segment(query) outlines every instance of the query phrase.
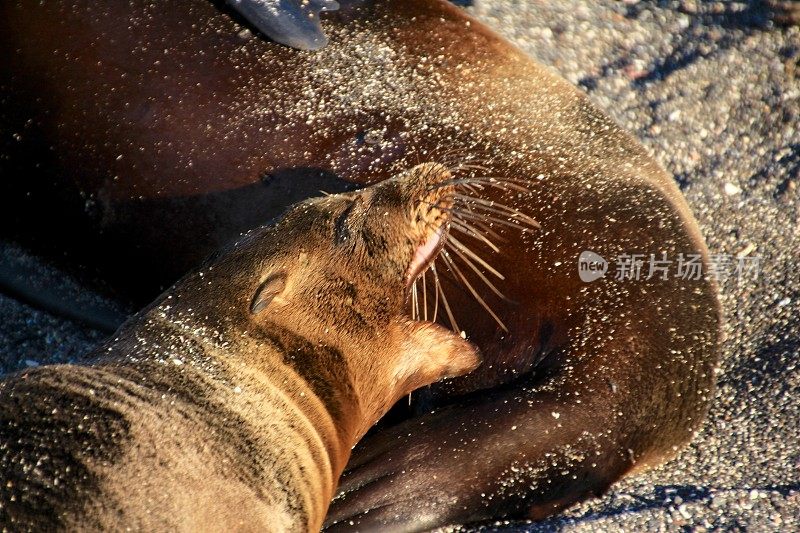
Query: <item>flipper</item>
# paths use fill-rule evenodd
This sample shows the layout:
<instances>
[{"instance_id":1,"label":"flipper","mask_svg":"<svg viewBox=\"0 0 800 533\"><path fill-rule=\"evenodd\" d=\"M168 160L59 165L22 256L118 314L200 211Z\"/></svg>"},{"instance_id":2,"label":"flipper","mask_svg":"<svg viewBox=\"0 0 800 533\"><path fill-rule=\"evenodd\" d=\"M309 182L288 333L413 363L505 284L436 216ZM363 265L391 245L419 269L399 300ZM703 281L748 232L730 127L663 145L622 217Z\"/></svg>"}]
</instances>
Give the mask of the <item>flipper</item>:
<instances>
[{"instance_id":1,"label":"flipper","mask_svg":"<svg viewBox=\"0 0 800 533\"><path fill-rule=\"evenodd\" d=\"M118 302L112 301L84 288L67 274L54 267L42 263L35 257L5 243L0 243L0 293L45 312L71 320L100 331L111 333L116 330L127 317L128 313Z\"/></svg>"},{"instance_id":2,"label":"flipper","mask_svg":"<svg viewBox=\"0 0 800 533\"><path fill-rule=\"evenodd\" d=\"M328 40L322 29L319 16L321 12L334 11L339 8L339 4L334 0L228 0L229 4L259 31L276 42L302 50L316 50L325 46Z\"/></svg>"},{"instance_id":3,"label":"flipper","mask_svg":"<svg viewBox=\"0 0 800 533\"><path fill-rule=\"evenodd\" d=\"M541 519L591 495L599 495L631 468L631 458L626 451L627 445L619 441L620 428L607 425L608 401L600 396L582 396L593 405L576 404L556 395L511 390L498 393L485 392L485 399L447 407L379 432L357 446L329 511L325 531L399 532L424 531L455 525L487 523L497 519L512 520Z\"/></svg>"}]
</instances>

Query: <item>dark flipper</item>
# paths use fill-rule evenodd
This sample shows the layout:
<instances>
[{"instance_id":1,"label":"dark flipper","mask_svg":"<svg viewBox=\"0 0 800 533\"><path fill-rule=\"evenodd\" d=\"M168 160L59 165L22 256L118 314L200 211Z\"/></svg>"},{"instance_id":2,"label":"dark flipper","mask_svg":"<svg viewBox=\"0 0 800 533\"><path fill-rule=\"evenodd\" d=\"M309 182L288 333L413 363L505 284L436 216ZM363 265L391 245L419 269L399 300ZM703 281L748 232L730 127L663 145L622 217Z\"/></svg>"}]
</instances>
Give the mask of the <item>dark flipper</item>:
<instances>
[{"instance_id":1,"label":"dark flipper","mask_svg":"<svg viewBox=\"0 0 800 533\"><path fill-rule=\"evenodd\" d=\"M104 332L114 332L128 316L121 307L67 280L68 276L57 269L41 265L37 260L18 250L4 244L0 249L0 292L31 306Z\"/></svg>"},{"instance_id":2,"label":"dark flipper","mask_svg":"<svg viewBox=\"0 0 800 533\"><path fill-rule=\"evenodd\" d=\"M328 40L321 27L319 15L323 12L337 10L339 6L335 0L228 0L229 4L255 27L259 31L271 39L281 44L302 50L314 50L322 48L327 44Z\"/></svg>"},{"instance_id":3,"label":"dark flipper","mask_svg":"<svg viewBox=\"0 0 800 533\"><path fill-rule=\"evenodd\" d=\"M586 396L584 403L575 403L574 398L558 397L552 394L509 390L469 404L445 408L435 413L413 419L365 440L357 449L340 485L340 494L332 503L326 524L327 530L390 531L421 531L443 526L497 519L540 519L589 496L598 495L633 467L633 456L624 442L624 430L612 422L615 418L611 401L602 395Z\"/></svg>"}]
</instances>

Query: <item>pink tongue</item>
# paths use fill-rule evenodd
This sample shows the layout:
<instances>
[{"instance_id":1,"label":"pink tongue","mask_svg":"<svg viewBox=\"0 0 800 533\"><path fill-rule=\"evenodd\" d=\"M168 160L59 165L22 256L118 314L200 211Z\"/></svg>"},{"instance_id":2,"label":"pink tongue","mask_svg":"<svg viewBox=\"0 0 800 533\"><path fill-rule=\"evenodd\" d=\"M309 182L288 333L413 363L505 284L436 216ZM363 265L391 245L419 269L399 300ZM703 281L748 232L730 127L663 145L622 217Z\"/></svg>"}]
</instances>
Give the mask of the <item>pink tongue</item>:
<instances>
[{"instance_id":1,"label":"pink tongue","mask_svg":"<svg viewBox=\"0 0 800 533\"><path fill-rule=\"evenodd\" d=\"M418 274L423 265L428 262L437 249L441 241L442 235L445 228L441 227L428 238L428 240L416 249L415 254L409 269L409 280Z\"/></svg>"}]
</instances>

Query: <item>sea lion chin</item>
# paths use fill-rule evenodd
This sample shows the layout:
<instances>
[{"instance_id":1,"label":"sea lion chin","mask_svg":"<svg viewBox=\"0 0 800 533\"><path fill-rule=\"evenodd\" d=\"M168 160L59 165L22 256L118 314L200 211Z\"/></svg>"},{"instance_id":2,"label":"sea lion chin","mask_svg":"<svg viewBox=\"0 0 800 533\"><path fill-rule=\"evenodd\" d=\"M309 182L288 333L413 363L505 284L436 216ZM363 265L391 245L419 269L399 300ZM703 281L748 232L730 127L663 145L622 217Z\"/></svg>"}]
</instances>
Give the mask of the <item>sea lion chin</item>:
<instances>
[{"instance_id":1,"label":"sea lion chin","mask_svg":"<svg viewBox=\"0 0 800 533\"><path fill-rule=\"evenodd\" d=\"M0 492L0 523L17 530L130 528L144 530L234 529L281 531L318 531L352 447L392 404L418 387L473 370L481 361L475 348L460 336L433 323L409 320L406 313L408 272L418 275L434 260L437 249L427 243L447 238L449 174L443 166L428 164L358 192L309 200L291 208L274 226L257 229L189 275L129 321L86 364L43 367L9 376L0 385L0 465L4 482Z\"/></svg>"}]
</instances>

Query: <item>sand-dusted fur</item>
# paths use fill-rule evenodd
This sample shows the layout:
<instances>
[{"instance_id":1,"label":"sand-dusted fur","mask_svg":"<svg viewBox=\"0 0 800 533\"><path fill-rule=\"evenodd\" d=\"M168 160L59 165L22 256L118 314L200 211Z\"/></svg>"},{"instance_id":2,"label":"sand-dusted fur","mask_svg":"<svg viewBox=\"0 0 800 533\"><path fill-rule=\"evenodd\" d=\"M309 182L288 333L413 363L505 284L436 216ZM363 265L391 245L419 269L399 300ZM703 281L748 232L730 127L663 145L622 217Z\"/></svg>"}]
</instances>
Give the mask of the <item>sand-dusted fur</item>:
<instances>
[{"instance_id":1,"label":"sand-dusted fur","mask_svg":"<svg viewBox=\"0 0 800 533\"><path fill-rule=\"evenodd\" d=\"M441 165L421 165L398 177L355 193L312 199L291 208L275 226L258 229L184 279L124 325L89 364L42 367L13 375L0 384L0 523L14 530L82 529L307 531L318 530L353 445L395 401L420 386L473 369L479 362L476 350L459 336L435 324L412 321L405 315L408 285L434 257L446 227L449 187L431 187L450 176ZM420 262L419 250L429 250Z\"/></svg>"},{"instance_id":2,"label":"sand-dusted fur","mask_svg":"<svg viewBox=\"0 0 800 533\"><path fill-rule=\"evenodd\" d=\"M381 181L424 160L463 166L457 178L496 176L502 183L522 183L530 192L491 187L478 191L486 211L476 201L458 206L464 219L453 223L451 233L504 277L500 278L473 259L474 270L451 248L440 253L439 322L450 324L441 296L446 295L455 322L480 349L485 363L475 371L415 393L406 420L364 439L355 451L327 520L332 526L360 530L415 530L501 518L540 518L605 489L623 475L672 455L698 428L713 393L721 320L716 284L709 278L679 279L673 270L680 257L694 256L707 272L709 254L699 229L677 185L640 143L624 132L579 90L446 0L367 0L346 3L322 22L330 43L315 53L299 52L260 38L241 38L242 21L216 3L109 0L103 10L90 0L16 0L0 5L0 81L0 123L9 133L0 137L0 175L13 177L0 182L0 227L53 243L58 252L69 245L82 264L99 265L115 288L150 298L162 283L175 279L213 249L308 194ZM622 253L673 260L672 275L617 280L613 265ZM578 256L589 250L611 261L612 271L589 284L578 278ZM536 219L540 229L522 235L498 203ZM467 221L498 247L458 231L455 223ZM446 262L445 251L475 289L474 294ZM428 317L436 295L428 275ZM502 298L480 278L490 278Z\"/></svg>"}]
</instances>

